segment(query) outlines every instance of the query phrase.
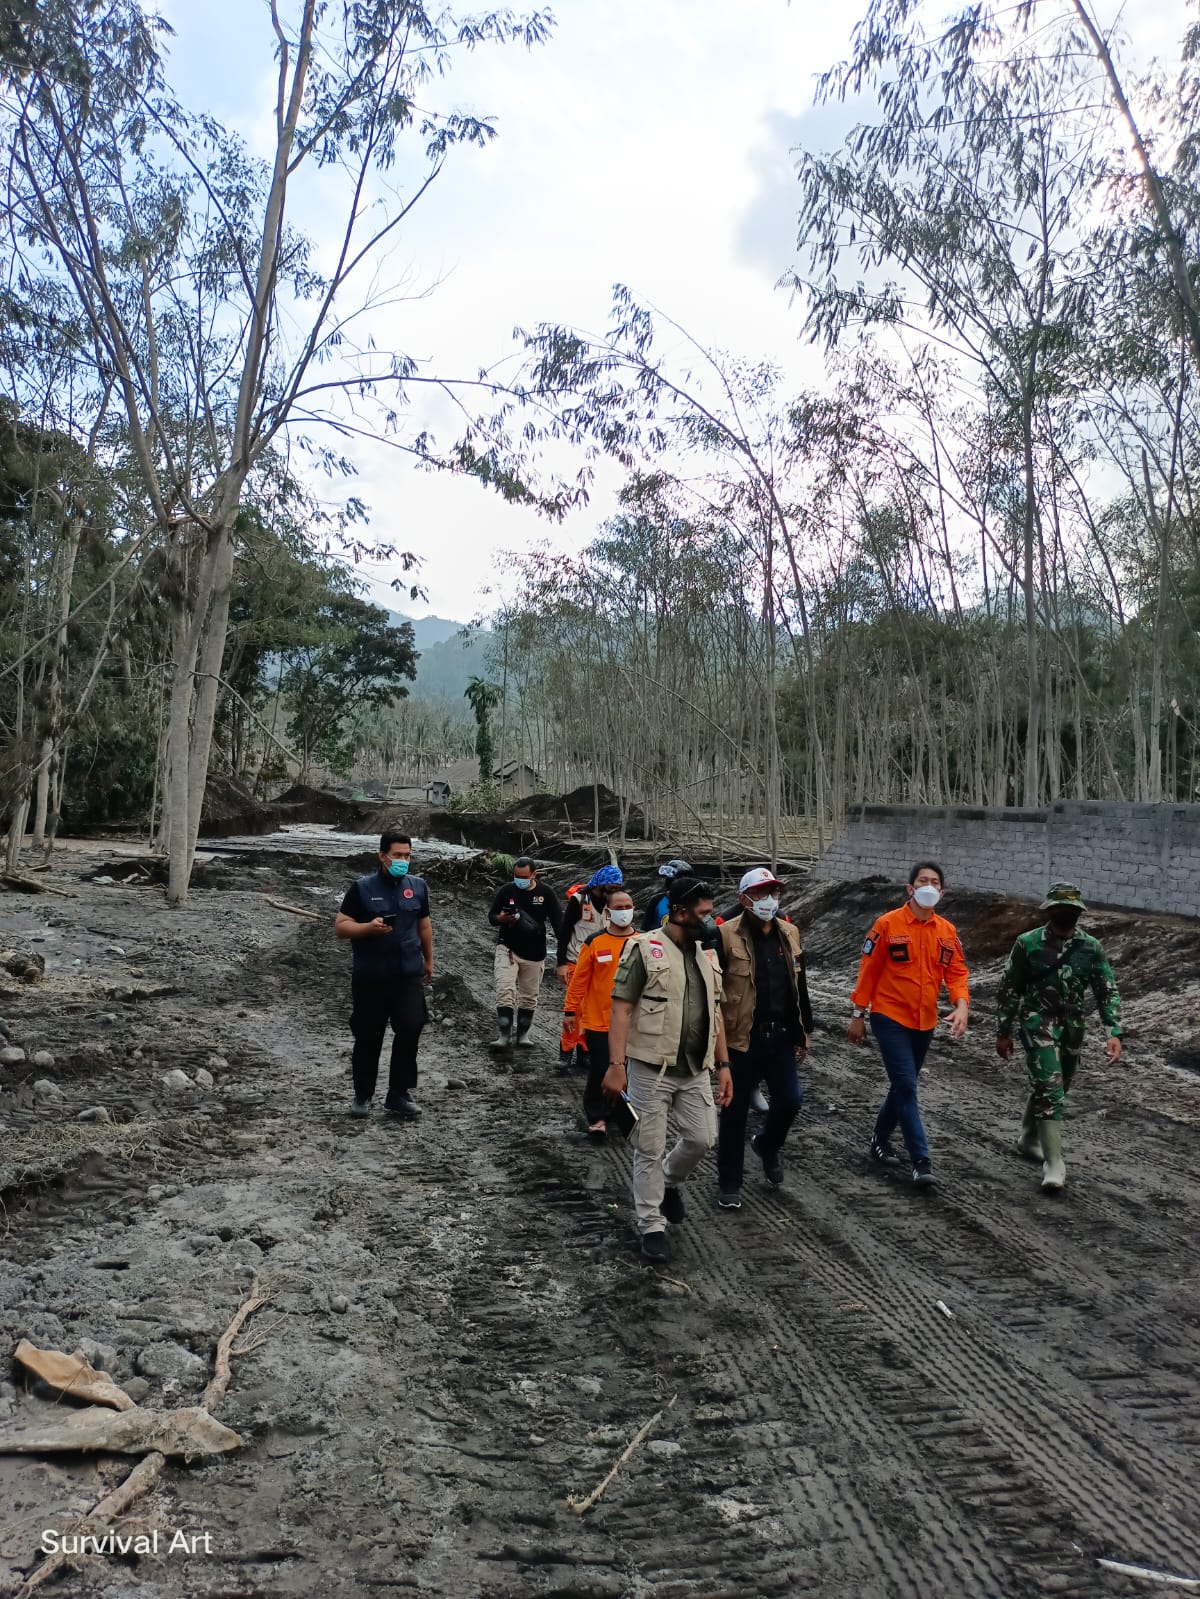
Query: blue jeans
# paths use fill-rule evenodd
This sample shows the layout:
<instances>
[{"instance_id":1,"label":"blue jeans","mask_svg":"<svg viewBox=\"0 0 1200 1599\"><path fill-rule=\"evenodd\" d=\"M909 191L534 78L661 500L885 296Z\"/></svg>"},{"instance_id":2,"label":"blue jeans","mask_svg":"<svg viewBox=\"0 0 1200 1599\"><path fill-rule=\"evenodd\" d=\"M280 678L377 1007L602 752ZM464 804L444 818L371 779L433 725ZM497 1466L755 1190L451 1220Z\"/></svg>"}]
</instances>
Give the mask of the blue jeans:
<instances>
[{"instance_id":1,"label":"blue jeans","mask_svg":"<svg viewBox=\"0 0 1200 1599\"><path fill-rule=\"evenodd\" d=\"M778 1154L802 1106L803 1094L795 1057L795 1045L786 1028L765 1037L752 1032L747 1052L729 1051L734 1095L730 1104L719 1111L717 1166L719 1189L724 1192L739 1191L743 1184L746 1130L750 1099L755 1087L765 1079L769 1092L770 1106L759 1147L764 1155Z\"/></svg>"},{"instance_id":2,"label":"blue jeans","mask_svg":"<svg viewBox=\"0 0 1200 1599\"><path fill-rule=\"evenodd\" d=\"M890 1085L888 1093L879 1111L873 1136L876 1143L885 1148L898 1124L910 1159L913 1164L929 1158L929 1150L918 1106L918 1080L934 1031L908 1028L886 1016L873 1013L870 1018L871 1027L880 1048Z\"/></svg>"}]
</instances>

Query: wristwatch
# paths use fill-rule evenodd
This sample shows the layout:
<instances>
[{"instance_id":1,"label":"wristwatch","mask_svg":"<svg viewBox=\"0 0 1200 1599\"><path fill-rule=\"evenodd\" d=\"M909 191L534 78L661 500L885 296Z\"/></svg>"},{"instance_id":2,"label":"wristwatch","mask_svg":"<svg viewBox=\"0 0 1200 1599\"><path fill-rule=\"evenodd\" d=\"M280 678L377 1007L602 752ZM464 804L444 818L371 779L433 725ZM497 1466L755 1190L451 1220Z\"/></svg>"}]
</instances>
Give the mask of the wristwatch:
<instances>
[{"instance_id":1,"label":"wristwatch","mask_svg":"<svg viewBox=\"0 0 1200 1599\"><path fill-rule=\"evenodd\" d=\"M852 1018L857 1019L861 1019L867 1014L863 1007L856 1006L852 1006Z\"/></svg>"}]
</instances>

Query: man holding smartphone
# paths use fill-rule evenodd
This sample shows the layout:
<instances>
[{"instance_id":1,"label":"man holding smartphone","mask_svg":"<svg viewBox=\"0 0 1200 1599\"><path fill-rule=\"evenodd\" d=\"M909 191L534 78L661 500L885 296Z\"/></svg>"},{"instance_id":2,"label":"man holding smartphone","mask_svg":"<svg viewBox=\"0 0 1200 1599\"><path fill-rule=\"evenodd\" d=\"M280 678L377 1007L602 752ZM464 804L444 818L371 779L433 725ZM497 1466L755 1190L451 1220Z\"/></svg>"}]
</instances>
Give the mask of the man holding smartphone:
<instances>
[{"instance_id":1,"label":"man holding smartphone","mask_svg":"<svg viewBox=\"0 0 1200 1599\"><path fill-rule=\"evenodd\" d=\"M352 941L352 1011L354 1099L349 1114L357 1119L369 1116L377 1080L380 1056L387 1025L392 1025L393 1039L385 1109L398 1120L414 1121L421 1113L411 1091L416 1087L418 1043L426 1018L425 986L433 977L433 944L428 889L424 880L411 874L412 843L407 835L389 828L380 838L378 869L358 879L347 891L334 922L335 936Z\"/></svg>"}]
</instances>

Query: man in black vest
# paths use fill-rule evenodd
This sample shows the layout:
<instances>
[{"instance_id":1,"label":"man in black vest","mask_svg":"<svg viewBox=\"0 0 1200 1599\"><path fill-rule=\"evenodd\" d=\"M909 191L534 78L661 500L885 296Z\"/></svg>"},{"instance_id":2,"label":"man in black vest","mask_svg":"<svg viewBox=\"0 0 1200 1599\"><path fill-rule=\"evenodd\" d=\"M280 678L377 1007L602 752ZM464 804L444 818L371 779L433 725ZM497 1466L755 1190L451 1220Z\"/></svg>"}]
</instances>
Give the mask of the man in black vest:
<instances>
[{"instance_id":1,"label":"man in black vest","mask_svg":"<svg viewBox=\"0 0 1200 1599\"><path fill-rule=\"evenodd\" d=\"M433 945L428 892L425 880L410 874L412 848L409 836L389 829L380 836L379 869L360 878L348 889L334 923L335 936L352 940L352 1064L354 1095L350 1116L368 1117L377 1079L380 1055L388 1022L394 1034L385 1109L399 1120L414 1120L421 1112L411 1093L417 1082L417 1049L427 1012L423 985L433 978Z\"/></svg>"}]
</instances>

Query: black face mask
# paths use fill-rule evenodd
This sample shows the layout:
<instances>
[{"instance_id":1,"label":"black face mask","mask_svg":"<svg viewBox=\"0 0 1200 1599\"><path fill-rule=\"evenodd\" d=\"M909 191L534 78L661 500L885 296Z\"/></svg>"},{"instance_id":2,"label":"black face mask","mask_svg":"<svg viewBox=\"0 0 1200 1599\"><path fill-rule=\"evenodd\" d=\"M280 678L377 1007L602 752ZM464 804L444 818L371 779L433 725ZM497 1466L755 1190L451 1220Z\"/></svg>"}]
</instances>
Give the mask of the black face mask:
<instances>
[{"instance_id":1,"label":"black face mask","mask_svg":"<svg viewBox=\"0 0 1200 1599\"><path fill-rule=\"evenodd\" d=\"M716 926L715 919L710 915L703 918L690 917L685 921L680 921L676 924L686 939L698 942L705 938Z\"/></svg>"}]
</instances>

